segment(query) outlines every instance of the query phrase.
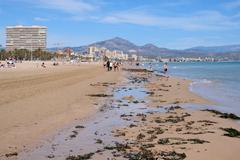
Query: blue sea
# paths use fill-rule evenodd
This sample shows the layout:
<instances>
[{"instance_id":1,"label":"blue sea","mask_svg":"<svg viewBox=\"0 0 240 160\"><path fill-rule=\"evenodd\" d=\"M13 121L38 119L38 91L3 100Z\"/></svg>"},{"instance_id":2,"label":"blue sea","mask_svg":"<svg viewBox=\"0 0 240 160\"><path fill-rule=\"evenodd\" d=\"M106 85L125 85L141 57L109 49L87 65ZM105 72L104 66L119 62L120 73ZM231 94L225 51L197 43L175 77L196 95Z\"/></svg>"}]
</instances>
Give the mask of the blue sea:
<instances>
[{"instance_id":1,"label":"blue sea","mask_svg":"<svg viewBox=\"0 0 240 160\"><path fill-rule=\"evenodd\" d=\"M206 98L215 102L216 104L215 108L227 112L231 112L240 115L240 62L185 62L179 63L168 63L169 70L168 74L173 76L178 77L189 79L193 81L189 89L194 92ZM156 72L162 71L162 67L163 63L155 63L151 65Z\"/></svg>"}]
</instances>

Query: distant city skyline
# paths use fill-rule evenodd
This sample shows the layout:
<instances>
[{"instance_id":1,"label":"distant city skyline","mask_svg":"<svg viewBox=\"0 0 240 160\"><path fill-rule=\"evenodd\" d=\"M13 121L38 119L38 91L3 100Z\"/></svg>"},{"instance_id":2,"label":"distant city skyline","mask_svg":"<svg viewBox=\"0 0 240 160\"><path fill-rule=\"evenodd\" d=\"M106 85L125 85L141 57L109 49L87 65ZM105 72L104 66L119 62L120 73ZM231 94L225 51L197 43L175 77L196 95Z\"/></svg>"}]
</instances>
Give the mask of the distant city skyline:
<instances>
[{"instance_id":1,"label":"distant city skyline","mask_svg":"<svg viewBox=\"0 0 240 160\"><path fill-rule=\"evenodd\" d=\"M47 47L80 46L103 40L110 39L114 37L121 37L130 41L138 45L143 45L147 43L152 43L160 47L164 47L174 49L183 49L198 46L212 46L223 45L240 44L240 0L147 0L149 1L141 0L123 0L119 1L111 0L20 0L7 0L5 1L0 1L0 45L5 46L6 39L5 30L7 26L24 25L39 25L48 27Z\"/></svg>"}]
</instances>

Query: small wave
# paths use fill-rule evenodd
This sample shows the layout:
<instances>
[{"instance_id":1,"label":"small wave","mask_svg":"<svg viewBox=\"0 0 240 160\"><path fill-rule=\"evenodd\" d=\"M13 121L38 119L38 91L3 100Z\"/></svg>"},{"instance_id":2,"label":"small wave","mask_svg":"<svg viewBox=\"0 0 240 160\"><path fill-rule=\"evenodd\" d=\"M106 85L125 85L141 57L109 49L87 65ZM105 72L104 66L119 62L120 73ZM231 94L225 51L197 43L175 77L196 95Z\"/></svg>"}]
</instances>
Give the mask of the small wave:
<instances>
[{"instance_id":1,"label":"small wave","mask_svg":"<svg viewBox=\"0 0 240 160\"><path fill-rule=\"evenodd\" d=\"M191 83L194 84L209 84L213 83L213 81L206 79L200 79L202 80L197 80Z\"/></svg>"}]
</instances>

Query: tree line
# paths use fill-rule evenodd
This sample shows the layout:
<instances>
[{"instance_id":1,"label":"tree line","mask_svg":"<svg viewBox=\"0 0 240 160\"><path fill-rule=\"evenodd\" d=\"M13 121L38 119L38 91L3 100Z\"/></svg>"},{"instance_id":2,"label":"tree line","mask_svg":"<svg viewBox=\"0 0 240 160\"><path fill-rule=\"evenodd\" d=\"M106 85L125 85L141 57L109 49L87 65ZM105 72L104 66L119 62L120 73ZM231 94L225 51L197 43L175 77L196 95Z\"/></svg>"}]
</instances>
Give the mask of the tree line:
<instances>
[{"instance_id":1,"label":"tree line","mask_svg":"<svg viewBox=\"0 0 240 160\"><path fill-rule=\"evenodd\" d=\"M39 49L36 50L31 52L31 51L24 49L16 49L12 51L7 51L3 49L1 50L0 51L0 60L5 60L9 58L15 58L17 60L50 60L57 57L61 56L56 54L58 53L53 53Z\"/></svg>"}]
</instances>

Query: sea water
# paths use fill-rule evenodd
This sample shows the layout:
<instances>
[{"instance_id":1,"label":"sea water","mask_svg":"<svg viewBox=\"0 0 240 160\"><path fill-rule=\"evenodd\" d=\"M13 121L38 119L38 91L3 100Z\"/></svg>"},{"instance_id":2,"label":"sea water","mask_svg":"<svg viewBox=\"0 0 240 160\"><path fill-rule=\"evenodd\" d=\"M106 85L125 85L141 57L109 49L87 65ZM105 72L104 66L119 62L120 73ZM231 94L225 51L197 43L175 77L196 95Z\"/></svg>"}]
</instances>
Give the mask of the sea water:
<instances>
[{"instance_id":1,"label":"sea water","mask_svg":"<svg viewBox=\"0 0 240 160\"><path fill-rule=\"evenodd\" d=\"M196 93L217 103L217 106L222 110L228 112L232 112L240 115L240 62L183 62L179 63L168 63L169 70L167 74L178 77L189 79L193 81L190 87L191 91ZM160 73L162 70L163 63L155 63L151 65L156 72Z\"/></svg>"}]
</instances>

